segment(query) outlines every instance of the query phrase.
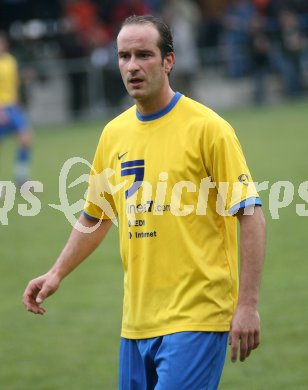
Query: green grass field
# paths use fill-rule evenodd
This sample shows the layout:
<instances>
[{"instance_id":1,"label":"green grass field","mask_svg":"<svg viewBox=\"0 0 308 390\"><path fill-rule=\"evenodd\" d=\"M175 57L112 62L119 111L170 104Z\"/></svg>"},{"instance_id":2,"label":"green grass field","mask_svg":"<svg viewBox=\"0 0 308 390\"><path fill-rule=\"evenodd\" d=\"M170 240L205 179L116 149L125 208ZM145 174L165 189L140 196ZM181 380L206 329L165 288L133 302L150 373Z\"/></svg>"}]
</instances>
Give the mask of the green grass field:
<instances>
[{"instance_id":1,"label":"green grass field","mask_svg":"<svg viewBox=\"0 0 308 390\"><path fill-rule=\"evenodd\" d=\"M118 247L117 229L113 229L102 246L70 276L64 281L59 291L46 302L47 313L44 317L28 314L21 303L22 292L30 279L46 271L54 261L70 233L71 227L62 213L51 208L48 204L59 203L58 187L58 176L63 163L70 157L79 156L91 161L102 126L98 123L83 124L51 128L37 128L33 161L33 179L43 182L44 190L39 196L42 211L35 217L21 217L18 213L18 204L26 203L20 195L16 196L14 209L8 213L8 226L0 226L0 389L11 390L105 389L112 390L117 388L117 365L122 299L122 273ZM307 260L308 238L308 217L299 217L296 213L296 203L305 203L297 194L299 183L308 180L307 146L308 142L308 101L280 106L222 113L237 130L255 181L269 181L270 186L278 180L293 182L295 194L292 204L280 211L280 219L272 219L269 212L269 190L261 193L268 225L268 241L267 256L262 285L260 311L262 319L262 346L244 363L231 364L228 354L220 390L303 390L308 388L308 344L306 335L308 320L308 264ZM11 180L15 143L10 139L1 150L0 161L0 180ZM78 200L87 186L81 184L70 192L70 202ZM86 165L73 168L70 182L87 171Z\"/></svg>"}]
</instances>

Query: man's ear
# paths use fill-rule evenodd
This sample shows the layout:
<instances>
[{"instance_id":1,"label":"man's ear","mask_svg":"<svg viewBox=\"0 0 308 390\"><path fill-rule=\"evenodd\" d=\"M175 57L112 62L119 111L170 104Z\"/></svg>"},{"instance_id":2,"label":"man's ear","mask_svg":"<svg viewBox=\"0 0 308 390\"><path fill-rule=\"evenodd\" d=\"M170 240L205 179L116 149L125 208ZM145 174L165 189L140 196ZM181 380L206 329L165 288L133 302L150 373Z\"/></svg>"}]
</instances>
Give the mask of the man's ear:
<instances>
[{"instance_id":1,"label":"man's ear","mask_svg":"<svg viewBox=\"0 0 308 390\"><path fill-rule=\"evenodd\" d=\"M171 72L175 63L175 54L172 52L171 51L164 59L164 63L163 61L165 71L168 76Z\"/></svg>"}]
</instances>

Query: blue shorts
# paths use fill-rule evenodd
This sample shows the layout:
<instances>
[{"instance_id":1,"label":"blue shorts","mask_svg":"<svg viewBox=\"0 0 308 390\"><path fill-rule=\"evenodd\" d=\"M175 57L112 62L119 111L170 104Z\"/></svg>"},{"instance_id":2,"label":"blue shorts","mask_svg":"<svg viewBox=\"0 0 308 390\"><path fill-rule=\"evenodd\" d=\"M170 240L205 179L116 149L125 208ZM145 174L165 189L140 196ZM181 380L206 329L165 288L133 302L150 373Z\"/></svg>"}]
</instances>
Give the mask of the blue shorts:
<instances>
[{"instance_id":1,"label":"blue shorts","mask_svg":"<svg viewBox=\"0 0 308 390\"><path fill-rule=\"evenodd\" d=\"M13 133L18 134L20 134L29 130L30 128L30 124L27 117L23 111L19 106L15 105L13 106L9 106L5 107L2 109L5 113L8 118L8 122L4 124L0 124L0 140L9 134Z\"/></svg>"},{"instance_id":2,"label":"blue shorts","mask_svg":"<svg viewBox=\"0 0 308 390\"><path fill-rule=\"evenodd\" d=\"M229 332L181 332L154 338L134 340L121 338L120 349L119 390L215 390L218 386L224 364L227 346L228 336Z\"/></svg>"}]
</instances>

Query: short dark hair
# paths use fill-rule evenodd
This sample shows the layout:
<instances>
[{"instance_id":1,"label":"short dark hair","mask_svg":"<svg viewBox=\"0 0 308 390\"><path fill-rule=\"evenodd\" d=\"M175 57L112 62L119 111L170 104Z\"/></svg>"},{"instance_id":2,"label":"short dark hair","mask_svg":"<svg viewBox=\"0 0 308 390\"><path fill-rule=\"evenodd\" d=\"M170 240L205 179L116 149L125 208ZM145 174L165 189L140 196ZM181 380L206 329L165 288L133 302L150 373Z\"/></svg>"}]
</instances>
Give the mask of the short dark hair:
<instances>
[{"instance_id":1,"label":"short dark hair","mask_svg":"<svg viewBox=\"0 0 308 390\"><path fill-rule=\"evenodd\" d=\"M141 16L133 15L126 18L122 24L120 31L124 27L130 25L136 25L152 24L156 28L158 32L160 37L158 42L158 46L161 52L162 58L165 58L169 54L174 52L173 39L171 31L168 25L161 19L157 17L150 15L143 15Z\"/></svg>"}]
</instances>

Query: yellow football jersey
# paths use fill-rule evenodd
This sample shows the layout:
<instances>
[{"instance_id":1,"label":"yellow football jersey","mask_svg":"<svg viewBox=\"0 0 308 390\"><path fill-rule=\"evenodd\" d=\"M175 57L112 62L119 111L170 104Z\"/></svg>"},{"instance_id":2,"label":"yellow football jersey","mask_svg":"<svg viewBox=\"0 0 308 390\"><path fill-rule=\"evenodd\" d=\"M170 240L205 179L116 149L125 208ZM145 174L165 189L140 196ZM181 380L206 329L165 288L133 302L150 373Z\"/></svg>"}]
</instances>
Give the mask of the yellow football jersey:
<instances>
[{"instance_id":1,"label":"yellow football jersey","mask_svg":"<svg viewBox=\"0 0 308 390\"><path fill-rule=\"evenodd\" d=\"M183 331L229 331L231 317L237 304L238 277L237 264L237 219L232 215L245 201L249 204L261 204L253 183L240 145L233 130L228 123L210 109L176 92L169 105L160 112L143 117L134 106L107 124L100 139L93 163L87 199L84 210L86 216L99 219L117 217L119 222L120 240L120 249L124 270L124 299L122 329L122 337L134 339L147 338Z\"/></svg>"},{"instance_id":2,"label":"yellow football jersey","mask_svg":"<svg viewBox=\"0 0 308 390\"><path fill-rule=\"evenodd\" d=\"M18 91L18 70L16 61L13 56L7 53L0 56L0 106L6 106L15 105L18 99L17 95Z\"/></svg>"}]
</instances>

